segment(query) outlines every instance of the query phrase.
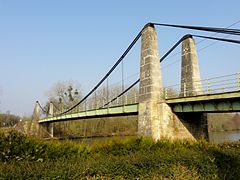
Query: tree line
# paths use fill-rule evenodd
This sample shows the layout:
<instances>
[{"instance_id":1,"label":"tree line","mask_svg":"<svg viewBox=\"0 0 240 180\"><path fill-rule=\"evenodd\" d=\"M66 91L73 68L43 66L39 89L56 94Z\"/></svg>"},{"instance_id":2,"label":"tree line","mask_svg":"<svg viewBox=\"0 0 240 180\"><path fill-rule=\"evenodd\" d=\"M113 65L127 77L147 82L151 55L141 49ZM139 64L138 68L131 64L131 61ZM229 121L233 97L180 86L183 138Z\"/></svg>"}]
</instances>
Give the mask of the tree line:
<instances>
[{"instance_id":1,"label":"tree line","mask_svg":"<svg viewBox=\"0 0 240 180\"><path fill-rule=\"evenodd\" d=\"M84 102L79 106L72 111L82 111L92 109L96 109L101 108L107 105L112 106L116 106L124 104L131 104L137 102L138 96L138 88L134 87L130 90L123 96L117 98L116 97L123 91L123 87L119 85L115 85L115 86L108 87L104 86L100 88L95 92ZM70 81L66 82L59 82L52 86L52 88L47 92L48 100L45 105L44 108L47 113L48 110L49 104L51 101L54 105L54 111L58 113L63 112L78 103L83 97L83 91L80 85L76 83L74 84ZM115 98L115 100L111 102L110 101ZM109 101L110 103L108 104Z\"/></svg>"},{"instance_id":2,"label":"tree line","mask_svg":"<svg viewBox=\"0 0 240 180\"><path fill-rule=\"evenodd\" d=\"M12 127L20 121L21 119L20 117L9 113L2 113L4 114L0 114L0 127Z\"/></svg>"}]
</instances>

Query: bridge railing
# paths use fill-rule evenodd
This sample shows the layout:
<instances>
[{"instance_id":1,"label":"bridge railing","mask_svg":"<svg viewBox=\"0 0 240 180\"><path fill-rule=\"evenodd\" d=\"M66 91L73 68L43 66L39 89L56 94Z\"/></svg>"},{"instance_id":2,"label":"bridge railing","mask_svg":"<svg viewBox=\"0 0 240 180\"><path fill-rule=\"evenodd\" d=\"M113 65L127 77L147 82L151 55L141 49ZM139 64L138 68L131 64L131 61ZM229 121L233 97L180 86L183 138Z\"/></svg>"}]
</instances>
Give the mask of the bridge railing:
<instances>
[{"instance_id":1,"label":"bridge railing","mask_svg":"<svg viewBox=\"0 0 240 180\"><path fill-rule=\"evenodd\" d=\"M191 83L184 83L166 87L162 90L165 97L165 99L169 99L182 97L186 97L202 95L211 94L218 94L228 92L240 91L240 73L235 73L233 74L215 77L204 79L200 81L194 81L194 87L191 87ZM105 89L98 90L95 94L88 98L80 105L68 112L67 114L69 114L104 108L112 107L121 106L138 103L139 94L138 87L136 87L129 91L125 94L119 97L117 97L121 91L121 90L110 91L106 93ZM60 114L64 111L59 111L54 113L54 115Z\"/></svg>"},{"instance_id":2,"label":"bridge railing","mask_svg":"<svg viewBox=\"0 0 240 180\"><path fill-rule=\"evenodd\" d=\"M99 96L98 98L92 97L86 100L86 102L84 103L86 107L81 109L86 111L91 110L99 109L104 108L112 107L121 106L138 103L138 91L129 91L129 92L119 97L117 97L118 93L109 93L109 96Z\"/></svg>"},{"instance_id":3,"label":"bridge railing","mask_svg":"<svg viewBox=\"0 0 240 180\"><path fill-rule=\"evenodd\" d=\"M88 98L82 103L78 106L67 113L63 114L71 114L75 113L88 111L92 110L96 110L104 108L114 107L127 105L134 104L138 103L138 96L139 98L138 91L138 87L134 88L123 95L119 97L117 97L121 92L121 90L117 91L115 88L115 91L110 91L106 93L106 91L105 89L101 89L95 92L92 96ZM55 110L54 116L56 116L63 113L64 111L64 109L56 111Z\"/></svg>"},{"instance_id":4,"label":"bridge railing","mask_svg":"<svg viewBox=\"0 0 240 180\"><path fill-rule=\"evenodd\" d=\"M228 92L240 91L240 73L237 73L233 74L215 77L201 80L202 81L194 81L195 86L193 87L188 83L184 83L166 87L164 89L165 99L168 99L182 97L186 97L202 95L211 94L218 94Z\"/></svg>"}]
</instances>

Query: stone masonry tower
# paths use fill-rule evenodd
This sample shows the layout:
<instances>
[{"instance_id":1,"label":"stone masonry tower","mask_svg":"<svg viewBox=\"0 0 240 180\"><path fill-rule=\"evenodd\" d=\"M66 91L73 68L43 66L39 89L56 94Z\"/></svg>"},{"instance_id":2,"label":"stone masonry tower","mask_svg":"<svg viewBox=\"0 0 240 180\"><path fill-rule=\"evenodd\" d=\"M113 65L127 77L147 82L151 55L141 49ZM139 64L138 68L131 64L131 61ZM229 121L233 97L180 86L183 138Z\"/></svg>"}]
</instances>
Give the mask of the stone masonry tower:
<instances>
[{"instance_id":1,"label":"stone masonry tower","mask_svg":"<svg viewBox=\"0 0 240 180\"><path fill-rule=\"evenodd\" d=\"M47 127L48 127L48 131L50 136L53 137L54 137L54 124L53 123L49 123ZM49 114L48 112L49 116L48 114L49 117L53 117L54 113L54 108L52 107L54 107L52 102L50 102L49 107Z\"/></svg>"},{"instance_id":2,"label":"stone masonry tower","mask_svg":"<svg viewBox=\"0 0 240 180\"><path fill-rule=\"evenodd\" d=\"M157 35L154 26L149 24L144 27L142 32L141 41L141 48L140 71L139 103L138 126L138 132L140 136L147 136L157 140L165 138L170 139L187 139L194 140L204 133L200 124L206 123L202 121L198 121L198 119L204 119L202 114L176 114L172 111L170 106L166 102L165 98L163 95L163 88L162 77L160 69L160 59L158 50ZM198 70L198 66L192 65L194 68L191 70L194 75L197 74L194 69ZM183 82L188 82L188 78L189 74L185 73L184 77ZM192 48L192 44L189 42L187 46ZM197 55L190 53L191 57ZM187 67L189 62L185 62L186 63L185 67ZM197 78L192 77L192 79L197 80ZM194 83L190 87L195 87ZM193 82L191 79L189 82ZM189 61L189 59L185 60ZM200 75L199 78L200 81Z\"/></svg>"},{"instance_id":3,"label":"stone masonry tower","mask_svg":"<svg viewBox=\"0 0 240 180\"><path fill-rule=\"evenodd\" d=\"M144 27L142 32L141 47L140 73L140 78L139 101L139 110L138 131L140 135L153 137L153 139L159 139L160 132L159 123L159 110L158 103L163 100L162 87L162 80L160 70L159 54L158 49L157 35L154 26L149 24Z\"/></svg>"},{"instance_id":4,"label":"stone masonry tower","mask_svg":"<svg viewBox=\"0 0 240 180\"><path fill-rule=\"evenodd\" d=\"M52 123L43 123L41 124L40 125L40 136L43 137L49 137L53 138L54 136L54 124ZM53 104L54 103L50 102L48 111L48 115L47 116L49 117L53 117L54 113Z\"/></svg>"},{"instance_id":5,"label":"stone masonry tower","mask_svg":"<svg viewBox=\"0 0 240 180\"><path fill-rule=\"evenodd\" d=\"M38 102L38 100L35 104L34 110L33 113L31 122L30 127L29 133L27 133L31 136L38 136L39 132L39 126L38 122L40 118L40 106Z\"/></svg>"},{"instance_id":6,"label":"stone masonry tower","mask_svg":"<svg viewBox=\"0 0 240 180\"><path fill-rule=\"evenodd\" d=\"M195 44L194 39L190 37L190 38L185 39L182 43L182 58L181 77L181 96L183 97L200 95L202 94L202 90L200 74L198 60Z\"/></svg>"},{"instance_id":7,"label":"stone masonry tower","mask_svg":"<svg viewBox=\"0 0 240 180\"><path fill-rule=\"evenodd\" d=\"M202 87L199 67L197 54L194 40L191 36L182 42L182 57L181 78L181 92L180 96L183 97L202 95ZM207 114L205 113L198 113L194 112L196 113L177 114L178 117L184 124L188 129L195 139L197 139L201 137L208 139L208 125Z\"/></svg>"}]
</instances>

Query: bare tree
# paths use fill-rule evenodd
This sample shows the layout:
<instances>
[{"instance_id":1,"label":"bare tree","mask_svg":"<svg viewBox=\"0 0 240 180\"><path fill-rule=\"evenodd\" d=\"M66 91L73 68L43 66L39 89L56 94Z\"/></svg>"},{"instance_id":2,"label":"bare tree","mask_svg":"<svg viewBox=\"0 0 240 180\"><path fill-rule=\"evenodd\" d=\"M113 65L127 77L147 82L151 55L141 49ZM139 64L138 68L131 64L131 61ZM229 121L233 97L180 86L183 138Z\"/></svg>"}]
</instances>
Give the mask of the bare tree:
<instances>
[{"instance_id":1,"label":"bare tree","mask_svg":"<svg viewBox=\"0 0 240 180\"><path fill-rule=\"evenodd\" d=\"M61 81L53 85L50 90L46 93L48 97L48 101L45 107L47 108L49 102L53 102L54 105L58 112L59 111L63 111L71 107L79 101L82 97L82 91L81 87L78 83L74 83L70 81L65 82Z\"/></svg>"},{"instance_id":2,"label":"bare tree","mask_svg":"<svg viewBox=\"0 0 240 180\"><path fill-rule=\"evenodd\" d=\"M89 100L88 103L89 104L94 104L95 101L96 106L95 104L96 109L106 106L116 106L126 104L131 104L136 103L136 102L138 99L138 87L134 87L127 92L121 96L120 96L123 90L121 85L117 85L109 87L104 86L96 91Z\"/></svg>"}]
</instances>

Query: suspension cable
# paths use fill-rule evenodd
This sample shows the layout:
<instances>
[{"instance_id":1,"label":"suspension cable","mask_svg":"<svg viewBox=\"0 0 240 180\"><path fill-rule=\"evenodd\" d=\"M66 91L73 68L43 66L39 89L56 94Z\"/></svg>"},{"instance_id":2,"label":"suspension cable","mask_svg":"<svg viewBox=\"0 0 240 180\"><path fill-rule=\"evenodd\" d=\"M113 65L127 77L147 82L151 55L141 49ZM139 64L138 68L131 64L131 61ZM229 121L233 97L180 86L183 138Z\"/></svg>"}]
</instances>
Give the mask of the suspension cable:
<instances>
[{"instance_id":1,"label":"suspension cable","mask_svg":"<svg viewBox=\"0 0 240 180\"><path fill-rule=\"evenodd\" d=\"M240 23L240 20L237 21L226 27L224 28L227 29L228 29L233 26L239 23ZM199 44L207 40L208 39L202 39L202 40L196 43L197 44ZM233 35L229 34L225 36L222 38L228 37ZM218 34L218 32L215 32L215 33L210 36L214 36ZM216 43L216 42L215 41L215 43Z\"/></svg>"},{"instance_id":2,"label":"suspension cable","mask_svg":"<svg viewBox=\"0 0 240 180\"><path fill-rule=\"evenodd\" d=\"M239 23L240 23L240 20L237 21L226 27L224 28L227 29L228 29L233 26ZM181 51L178 52L167 58L168 59L173 57L181 53ZM201 41L197 42L196 41L196 45L201 43L207 40L208 39L202 39ZM169 64L165 66L164 67L164 68L169 66L177 62L178 61L174 61L174 62ZM216 41L210 45L206 46L207 47L212 45L213 44L217 43L219 41ZM219 33L217 32L216 32L210 36L214 36ZM223 37L223 38L231 36L231 34L229 34ZM204 47L200 49L205 49L205 47Z\"/></svg>"},{"instance_id":3,"label":"suspension cable","mask_svg":"<svg viewBox=\"0 0 240 180\"><path fill-rule=\"evenodd\" d=\"M231 39L225 38L221 38L209 36L194 35L192 35L192 36L200 38L208 39L222 41L227 42L240 44L240 40Z\"/></svg>"},{"instance_id":4,"label":"suspension cable","mask_svg":"<svg viewBox=\"0 0 240 180\"><path fill-rule=\"evenodd\" d=\"M52 101L50 103L54 104L52 105L58 110L56 111L60 111L59 107Z\"/></svg>"},{"instance_id":5,"label":"suspension cable","mask_svg":"<svg viewBox=\"0 0 240 180\"><path fill-rule=\"evenodd\" d=\"M70 111L76 107L89 97L105 80L114 70L118 65L121 62L136 43L141 36L141 34L144 28L148 26L155 26L153 25L162 26L167 26L171 27L188 29L206 31L211 32L215 32L229 34L236 35L240 35L240 30L238 29L228 29L224 28L206 27L196 26L176 25L172 24L154 23L147 23L137 35L132 42L112 67L107 73L87 95L83 98L76 104L70 108L58 115L60 115L64 114ZM163 57L165 58L161 58L160 61L160 62L164 60L184 39L183 37L181 42L178 41ZM208 39L219 40L224 39L220 38L214 38L208 37ZM128 87L124 92L121 93L122 95L128 91L129 89ZM139 82L141 80L137 80L135 83ZM133 83L130 87L132 87ZM203 35L202 38L204 37ZM236 44L236 39L235 42ZM229 42L231 41L226 41Z\"/></svg>"},{"instance_id":6,"label":"suspension cable","mask_svg":"<svg viewBox=\"0 0 240 180\"><path fill-rule=\"evenodd\" d=\"M236 35L240 35L240 31L239 29L235 29L221 28L210 27L194 26L178 25L169 24L157 23L151 23L151 24L159 26L165 26L179 28L189 29L196 30L204 31L213 32L222 33Z\"/></svg>"},{"instance_id":7,"label":"suspension cable","mask_svg":"<svg viewBox=\"0 0 240 180\"><path fill-rule=\"evenodd\" d=\"M42 111L47 114L47 111L43 108L39 102L40 101L36 101L36 102L39 106Z\"/></svg>"},{"instance_id":8,"label":"suspension cable","mask_svg":"<svg viewBox=\"0 0 240 180\"><path fill-rule=\"evenodd\" d=\"M130 86L117 96L111 100L109 101L105 104L98 109L101 109L108 105L114 101L118 98L120 97L127 92L138 83L139 83L140 79L139 79L132 84Z\"/></svg>"},{"instance_id":9,"label":"suspension cable","mask_svg":"<svg viewBox=\"0 0 240 180\"><path fill-rule=\"evenodd\" d=\"M125 57L132 48L136 43L141 36L141 33L143 29L137 34L137 35L128 47L116 62L112 67L107 73L88 94L83 98L76 104L72 107L65 111L58 115L61 115L66 113L70 111L76 107L89 97L105 80L114 70L118 65Z\"/></svg>"},{"instance_id":10,"label":"suspension cable","mask_svg":"<svg viewBox=\"0 0 240 180\"><path fill-rule=\"evenodd\" d=\"M162 62L175 48L183 41L188 38L191 38L193 36L190 34L188 34L184 36L169 50L166 54L165 52L164 56L160 59L160 62Z\"/></svg>"},{"instance_id":11,"label":"suspension cable","mask_svg":"<svg viewBox=\"0 0 240 180\"><path fill-rule=\"evenodd\" d=\"M179 44L183 41L188 38L195 37L203 38L208 39L222 41L227 42L240 44L240 41L239 40L224 38L220 38L209 36L207 36L195 35L188 34L184 36L176 43L170 49L170 50L165 53L161 59L160 57L160 62L161 62L166 59L166 58ZM126 90L121 93L116 97L111 100L111 101L108 102L103 106L99 108L102 108L110 103L114 101L118 98L123 95L127 92L134 86L139 82L140 82L140 77L139 79L130 85Z\"/></svg>"}]
</instances>

